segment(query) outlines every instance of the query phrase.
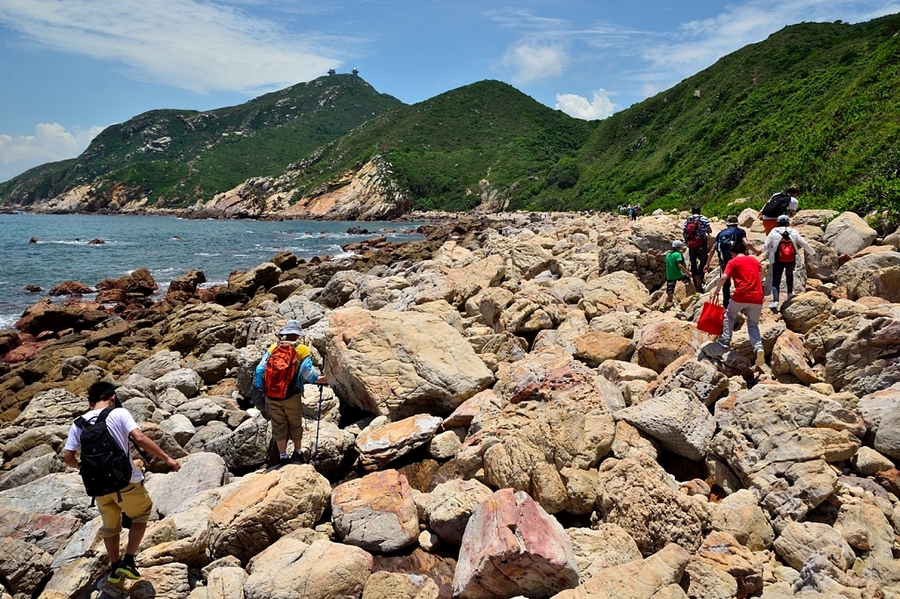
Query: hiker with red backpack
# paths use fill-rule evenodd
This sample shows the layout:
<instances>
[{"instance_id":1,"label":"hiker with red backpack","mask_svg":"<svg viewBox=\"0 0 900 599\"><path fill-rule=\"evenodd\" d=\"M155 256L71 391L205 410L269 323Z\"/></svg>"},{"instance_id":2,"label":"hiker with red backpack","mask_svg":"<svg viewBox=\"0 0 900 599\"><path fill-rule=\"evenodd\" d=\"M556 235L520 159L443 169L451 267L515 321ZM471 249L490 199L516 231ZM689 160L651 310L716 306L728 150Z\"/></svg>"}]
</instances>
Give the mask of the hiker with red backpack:
<instances>
[{"instance_id":1,"label":"hiker with red backpack","mask_svg":"<svg viewBox=\"0 0 900 599\"><path fill-rule=\"evenodd\" d=\"M270 346L255 370L254 387L262 390L266 399L266 407L272 427L272 434L279 453L279 466L291 463L300 464L304 462L301 451L302 431L302 395L304 382L322 385L326 385L326 377L318 373L311 362L309 347L298 342L303 328L298 320L289 320L279 334L281 338L279 342ZM287 441L290 437L295 449L289 458L287 454Z\"/></svg>"},{"instance_id":2,"label":"hiker with red backpack","mask_svg":"<svg viewBox=\"0 0 900 599\"><path fill-rule=\"evenodd\" d=\"M701 214L700 206L693 206L691 215L684 223L682 229L684 241L688 248L690 268L694 288L701 293L704 287L704 274L707 258L709 253L708 246L709 236L712 232L711 224L707 218Z\"/></svg>"},{"instance_id":3,"label":"hiker with red backpack","mask_svg":"<svg viewBox=\"0 0 900 599\"><path fill-rule=\"evenodd\" d=\"M181 465L141 431L131 414L120 405L116 396L116 387L111 383L102 380L88 388L88 402L90 410L79 418L71 425L64 448L63 460L70 467L80 471L87 494L94 498L102 519L101 534L112 566L107 577L108 582L118 584L124 577L134 581L141 578L135 564L135 556L145 533L152 509L152 502L143 484L144 476L132 462L128 443L130 439L139 447L165 462L170 469L177 472ZM120 560L120 537L124 514L131 519L125 557ZM80 460L75 457L80 450Z\"/></svg>"},{"instance_id":4,"label":"hiker with red backpack","mask_svg":"<svg viewBox=\"0 0 900 599\"><path fill-rule=\"evenodd\" d=\"M782 276L785 274L788 298L793 297L794 277L794 269L799 248L802 247L808 256L816 256L815 252L806 240L794 229L790 227L790 218L786 215L782 215L777 218L777 226L767 235L763 248L767 253L772 272L772 290L773 298L769 308L776 311L779 307L779 295Z\"/></svg>"}]
</instances>

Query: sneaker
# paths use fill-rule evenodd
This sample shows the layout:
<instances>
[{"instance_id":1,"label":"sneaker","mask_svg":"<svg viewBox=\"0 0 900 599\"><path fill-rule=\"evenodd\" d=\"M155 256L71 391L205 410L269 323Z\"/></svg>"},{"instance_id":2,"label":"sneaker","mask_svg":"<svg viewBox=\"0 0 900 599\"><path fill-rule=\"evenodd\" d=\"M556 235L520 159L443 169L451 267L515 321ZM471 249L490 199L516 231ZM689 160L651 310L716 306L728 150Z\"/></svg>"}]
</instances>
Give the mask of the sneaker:
<instances>
[{"instance_id":1,"label":"sneaker","mask_svg":"<svg viewBox=\"0 0 900 599\"><path fill-rule=\"evenodd\" d=\"M120 565L121 565L121 561L117 561L111 565L110 571L107 577L107 581L112 584L117 584L121 582L122 576L117 571Z\"/></svg>"},{"instance_id":2,"label":"sneaker","mask_svg":"<svg viewBox=\"0 0 900 599\"><path fill-rule=\"evenodd\" d=\"M140 580L141 576L133 562L122 560L119 564L115 573L121 575L131 580Z\"/></svg>"},{"instance_id":3,"label":"sneaker","mask_svg":"<svg viewBox=\"0 0 900 599\"><path fill-rule=\"evenodd\" d=\"M292 454L289 459L289 463L296 464L304 464L305 460L301 453L300 453L295 450Z\"/></svg>"},{"instance_id":4,"label":"sneaker","mask_svg":"<svg viewBox=\"0 0 900 599\"><path fill-rule=\"evenodd\" d=\"M774 311L778 310L778 302L776 301L772 301L769 306L770 309Z\"/></svg>"},{"instance_id":5,"label":"sneaker","mask_svg":"<svg viewBox=\"0 0 900 599\"><path fill-rule=\"evenodd\" d=\"M759 347L755 349L756 358L755 356L755 366L758 368L762 368L765 364L765 355L764 348Z\"/></svg>"},{"instance_id":6,"label":"sneaker","mask_svg":"<svg viewBox=\"0 0 900 599\"><path fill-rule=\"evenodd\" d=\"M719 337L716 342L716 343L722 347L727 349L730 348L730 340Z\"/></svg>"}]
</instances>

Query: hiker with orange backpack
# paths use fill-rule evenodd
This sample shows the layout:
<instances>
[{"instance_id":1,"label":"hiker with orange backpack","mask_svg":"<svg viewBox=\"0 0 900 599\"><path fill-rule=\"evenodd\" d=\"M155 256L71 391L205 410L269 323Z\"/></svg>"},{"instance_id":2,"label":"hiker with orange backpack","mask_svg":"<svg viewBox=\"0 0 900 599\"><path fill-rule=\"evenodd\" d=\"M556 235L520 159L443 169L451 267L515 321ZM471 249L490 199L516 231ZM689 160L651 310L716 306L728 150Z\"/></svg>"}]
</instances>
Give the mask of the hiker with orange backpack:
<instances>
[{"instance_id":1,"label":"hiker with orange backpack","mask_svg":"<svg viewBox=\"0 0 900 599\"><path fill-rule=\"evenodd\" d=\"M298 320L289 320L279 334L281 338L279 342L270 346L255 370L254 386L265 393L267 411L272 427L273 435L279 454L279 466L294 463L300 464L304 461L300 450L302 438L302 394L304 381L320 385L326 385L326 377L316 371L311 361L309 348L305 345L297 342L303 330ZM293 441L294 450L291 456L287 456L287 441L289 437Z\"/></svg>"},{"instance_id":2,"label":"hiker with orange backpack","mask_svg":"<svg viewBox=\"0 0 900 599\"><path fill-rule=\"evenodd\" d=\"M802 237L798 231L790 227L790 218L786 215L782 215L777 218L777 225L767 236L763 248L767 253L772 272L772 291L773 297L769 307L774 311L779 309L779 297L782 275L785 275L788 296L789 300L794 294L794 269L799 248L803 248L808 256L815 256L816 253L807 241Z\"/></svg>"}]
</instances>

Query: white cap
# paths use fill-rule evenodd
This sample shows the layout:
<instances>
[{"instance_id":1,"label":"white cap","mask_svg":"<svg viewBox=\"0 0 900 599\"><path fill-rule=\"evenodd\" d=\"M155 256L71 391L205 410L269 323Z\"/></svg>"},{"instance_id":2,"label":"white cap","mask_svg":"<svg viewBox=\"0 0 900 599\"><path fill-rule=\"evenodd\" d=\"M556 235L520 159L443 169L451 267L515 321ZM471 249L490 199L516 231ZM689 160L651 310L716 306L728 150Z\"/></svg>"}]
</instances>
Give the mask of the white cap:
<instances>
[{"instance_id":1,"label":"white cap","mask_svg":"<svg viewBox=\"0 0 900 599\"><path fill-rule=\"evenodd\" d=\"M280 331L279 335L283 336L288 335L302 335L302 326L298 320L288 320L283 329Z\"/></svg>"}]
</instances>

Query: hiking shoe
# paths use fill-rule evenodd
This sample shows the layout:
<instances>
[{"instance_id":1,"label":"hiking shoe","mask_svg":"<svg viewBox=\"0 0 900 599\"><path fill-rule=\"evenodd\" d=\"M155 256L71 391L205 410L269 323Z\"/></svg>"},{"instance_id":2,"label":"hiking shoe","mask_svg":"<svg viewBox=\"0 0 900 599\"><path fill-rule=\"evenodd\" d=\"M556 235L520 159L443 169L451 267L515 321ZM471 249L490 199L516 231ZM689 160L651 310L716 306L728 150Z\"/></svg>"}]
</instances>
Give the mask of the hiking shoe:
<instances>
[{"instance_id":1,"label":"hiking shoe","mask_svg":"<svg viewBox=\"0 0 900 599\"><path fill-rule=\"evenodd\" d=\"M716 342L719 345L724 348L729 349L730 347L730 340L719 337Z\"/></svg>"},{"instance_id":2,"label":"hiking shoe","mask_svg":"<svg viewBox=\"0 0 900 599\"><path fill-rule=\"evenodd\" d=\"M107 581L112 584L116 584L120 583L122 579L122 575L117 572L117 570L122 563L119 561L112 564L109 573L107 577Z\"/></svg>"},{"instance_id":3,"label":"hiking shoe","mask_svg":"<svg viewBox=\"0 0 900 599\"><path fill-rule=\"evenodd\" d=\"M140 580L141 576L134 564L124 560L119 563L115 573L132 580Z\"/></svg>"},{"instance_id":4,"label":"hiking shoe","mask_svg":"<svg viewBox=\"0 0 900 599\"><path fill-rule=\"evenodd\" d=\"M769 306L770 309L774 311L777 311L778 309L778 302L776 301L772 301Z\"/></svg>"},{"instance_id":5,"label":"hiking shoe","mask_svg":"<svg viewBox=\"0 0 900 599\"><path fill-rule=\"evenodd\" d=\"M289 459L289 463L296 464L304 464L305 460L301 453L300 453L295 450L292 454Z\"/></svg>"},{"instance_id":6,"label":"hiking shoe","mask_svg":"<svg viewBox=\"0 0 900 599\"><path fill-rule=\"evenodd\" d=\"M765 355L764 348L758 347L755 351L756 356L755 359L755 366L758 368L762 368L765 364Z\"/></svg>"}]
</instances>

